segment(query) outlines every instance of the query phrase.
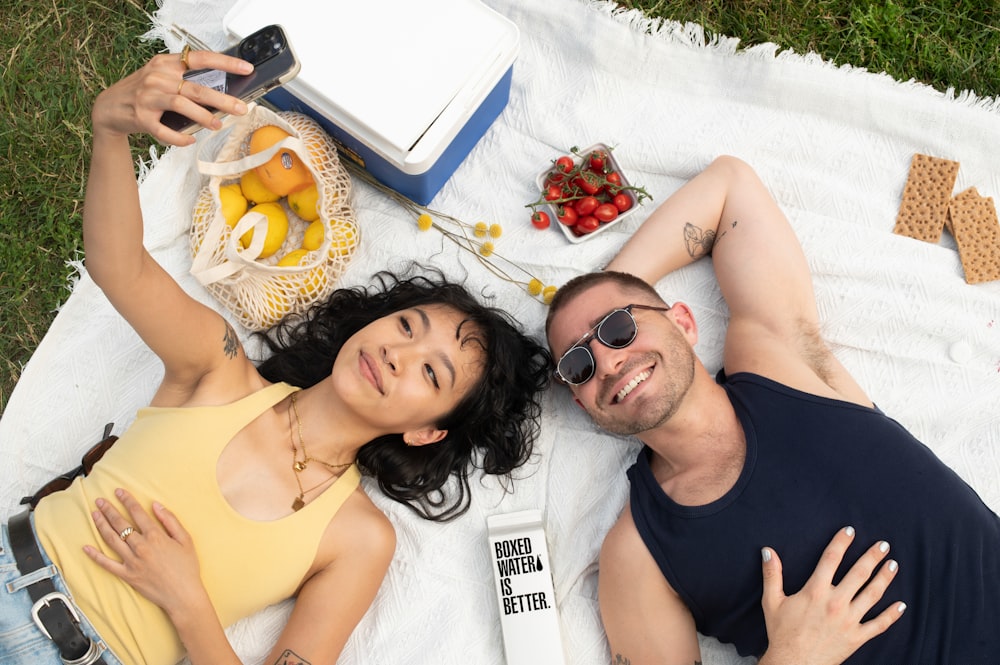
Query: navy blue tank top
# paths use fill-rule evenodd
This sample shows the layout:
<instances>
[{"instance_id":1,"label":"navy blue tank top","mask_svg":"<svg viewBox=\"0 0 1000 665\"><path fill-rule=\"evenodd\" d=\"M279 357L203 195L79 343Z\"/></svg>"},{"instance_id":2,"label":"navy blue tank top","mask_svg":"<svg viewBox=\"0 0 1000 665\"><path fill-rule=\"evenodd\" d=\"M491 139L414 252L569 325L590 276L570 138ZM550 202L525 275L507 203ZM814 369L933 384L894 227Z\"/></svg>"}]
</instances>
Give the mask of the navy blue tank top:
<instances>
[{"instance_id":1,"label":"navy blue tank top","mask_svg":"<svg viewBox=\"0 0 1000 665\"><path fill-rule=\"evenodd\" d=\"M786 594L802 588L834 533L852 524L858 532L835 581L877 540L886 539L901 568L871 617L897 599L908 604L904 616L885 633L862 646L848 662L893 665L1000 665L1000 520L956 473L898 424L878 410L804 393L756 375L741 373L726 378L720 373L719 382L725 387L746 434L746 465L733 488L717 501L697 507L677 505L663 491L650 471L648 447L643 449L628 473L631 484L630 506L637 529L666 578L692 612L698 631L735 645L740 654L759 656L767 649L767 637L760 603L762 592L760 548L774 547L782 559Z\"/></svg>"}]
</instances>

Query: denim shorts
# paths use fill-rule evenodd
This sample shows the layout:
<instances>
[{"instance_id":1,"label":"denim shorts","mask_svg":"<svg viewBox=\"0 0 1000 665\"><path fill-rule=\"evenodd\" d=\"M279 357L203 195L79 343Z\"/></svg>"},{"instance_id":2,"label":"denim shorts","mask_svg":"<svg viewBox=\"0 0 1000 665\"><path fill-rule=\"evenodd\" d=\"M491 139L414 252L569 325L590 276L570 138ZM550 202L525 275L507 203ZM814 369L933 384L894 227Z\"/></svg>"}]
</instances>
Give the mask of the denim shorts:
<instances>
[{"instance_id":1,"label":"denim shorts","mask_svg":"<svg viewBox=\"0 0 1000 665\"><path fill-rule=\"evenodd\" d=\"M31 618L32 601L26 586L34 581L50 578L57 590L72 598L61 575L43 550L42 555L43 567L28 575L23 575L18 571L11 547L7 525L3 524L0 545L0 662L4 665L62 665L58 649L52 641L48 639ZM80 629L97 644L106 665L122 665L121 661L112 654L86 618L81 615Z\"/></svg>"}]
</instances>

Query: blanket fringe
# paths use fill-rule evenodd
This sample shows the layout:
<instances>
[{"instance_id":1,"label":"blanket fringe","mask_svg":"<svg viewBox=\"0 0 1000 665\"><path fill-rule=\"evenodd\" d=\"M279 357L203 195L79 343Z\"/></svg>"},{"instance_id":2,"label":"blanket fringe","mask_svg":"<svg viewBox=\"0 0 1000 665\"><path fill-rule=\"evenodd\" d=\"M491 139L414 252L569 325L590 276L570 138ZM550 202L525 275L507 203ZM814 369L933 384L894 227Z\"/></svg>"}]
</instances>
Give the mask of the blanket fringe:
<instances>
[{"instance_id":1,"label":"blanket fringe","mask_svg":"<svg viewBox=\"0 0 1000 665\"><path fill-rule=\"evenodd\" d=\"M853 74L868 76L883 80L887 83L903 86L913 91L994 113L1000 113L1000 97L981 96L969 89L958 92L953 88L942 91L915 80L901 81L884 72L876 73L865 68L846 64L840 65L814 52L801 54L789 49L782 50L778 45L771 42L739 48L741 39L715 34L707 41L703 26L693 23L683 23L669 19L648 17L641 10L624 8L612 0L584 0L590 8L605 14L637 31L673 43L696 48L705 48L722 55L737 55L765 60L771 59L832 68Z\"/></svg>"}]
</instances>

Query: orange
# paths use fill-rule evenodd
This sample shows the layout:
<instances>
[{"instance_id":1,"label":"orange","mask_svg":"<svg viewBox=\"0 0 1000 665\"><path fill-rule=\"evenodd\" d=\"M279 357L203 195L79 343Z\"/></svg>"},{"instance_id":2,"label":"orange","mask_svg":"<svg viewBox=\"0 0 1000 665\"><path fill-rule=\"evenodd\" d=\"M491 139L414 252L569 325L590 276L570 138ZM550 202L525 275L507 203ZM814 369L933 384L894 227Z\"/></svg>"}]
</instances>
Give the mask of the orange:
<instances>
[{"instance_id":1,"label":"orange","mask_svg":"<svg viewBox=\"0 0 1000 665\"><path fill-rule=\"evenodd\" d=\"M313 183L313 178L307 167L296 154L289 149L281 149L270 160L255 170L266 188L280 196L286 196ZM254 154L269 148L290 135L280 128L273 125L267 125L256 129L249 140L249 153Z\"/></svg>"}]
</instances>

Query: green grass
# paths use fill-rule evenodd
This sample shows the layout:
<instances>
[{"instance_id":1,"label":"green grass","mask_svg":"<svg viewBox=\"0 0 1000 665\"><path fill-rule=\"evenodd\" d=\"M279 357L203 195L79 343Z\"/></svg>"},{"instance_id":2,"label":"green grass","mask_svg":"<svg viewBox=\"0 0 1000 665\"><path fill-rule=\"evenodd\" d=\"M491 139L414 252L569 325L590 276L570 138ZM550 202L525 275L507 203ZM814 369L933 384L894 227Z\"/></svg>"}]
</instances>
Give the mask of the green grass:
<instances>
[{"instance_id":1,"label":"green grass","mask_svg":"<svg viewBox=\"0 0 1000 665\"><path fill-rule=\"evenodd\" d=\"M94 95L105 86L140 65L160 47L137 39L146 31L156 0L26 0L0 2L0 54L0 242L0 413L24 365L48 327L59 304L69 296L67 261L81 256L80 226L90 130L89 111ZM994 1L876 2L789 0L621 0L623 6L640 8L650 15L703 24L708 33L739 37L744 46L768 41L801 53L814 51L835 62L884 71L901 80L913 78L939 88L970 89L987 96L1000 96L1000 9ZM144 153L151 141L134 141L136 151Z\"/></svg>"},{"instance_id":2,"label":"green grass","mask_svg":"<svg viewBox=\"0 0 1000 665\"><path fill-rule=\"evenodd\" d=\"M90 131L90 107L97 92L144 62L157 48L138 39L150 26L146 12L156 10L154 0L27 0L23 2L3 2L0 8L0 52L3 56L0 92L0 311L0 412L4 407L23 366L49 326L59 304L69 296L67 261L79 257L82 250L80 226Z\"/></svg>"},{"instance_id":3,"label":"green grass","mask_svg":"<svg viewBox=\"0 0 1000 665\"><path fill-rule=\"evenodd\" d=\"M993 0L956 0L865 2L846 0L620 0L621 5L644 10L648 15L704 25L708 35L722 35L740 38L742 46L770 42L799 53L816 52L837 63L863 67L875 72L885 72L900 80L916 79L939 89L973 90L983 95L996 96L1000 93L1000 5Z\"/></svg>"}]
</instances>

